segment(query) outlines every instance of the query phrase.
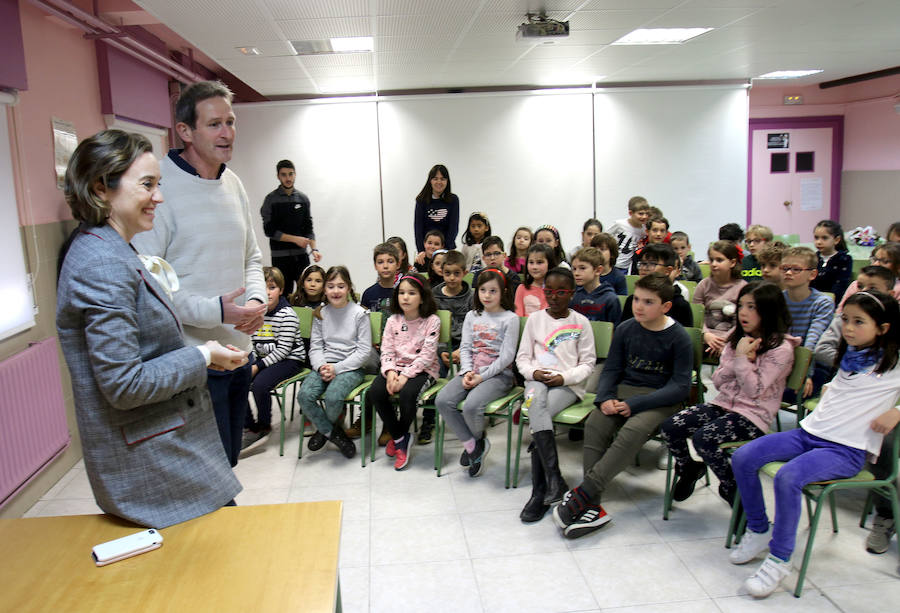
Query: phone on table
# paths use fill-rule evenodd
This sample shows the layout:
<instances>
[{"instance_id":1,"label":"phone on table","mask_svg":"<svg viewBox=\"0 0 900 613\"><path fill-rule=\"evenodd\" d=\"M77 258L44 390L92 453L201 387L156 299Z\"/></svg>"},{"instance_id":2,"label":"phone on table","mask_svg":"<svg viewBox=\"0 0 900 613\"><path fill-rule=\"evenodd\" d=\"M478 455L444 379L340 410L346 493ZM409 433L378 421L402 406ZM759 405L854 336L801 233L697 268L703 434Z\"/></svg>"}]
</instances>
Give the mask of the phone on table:
<instances>
[{"instance_id":1,"label":"phone on table","mask_svg":"<svg viewBox=\"0 0 900 613\"><path fill-rule=\"evenodd\" d=\"M164 540L162 536L156 529L150 529L93 546L92 556L97 566L103 566L159 548Z\"/></svg>"}]
</instances>

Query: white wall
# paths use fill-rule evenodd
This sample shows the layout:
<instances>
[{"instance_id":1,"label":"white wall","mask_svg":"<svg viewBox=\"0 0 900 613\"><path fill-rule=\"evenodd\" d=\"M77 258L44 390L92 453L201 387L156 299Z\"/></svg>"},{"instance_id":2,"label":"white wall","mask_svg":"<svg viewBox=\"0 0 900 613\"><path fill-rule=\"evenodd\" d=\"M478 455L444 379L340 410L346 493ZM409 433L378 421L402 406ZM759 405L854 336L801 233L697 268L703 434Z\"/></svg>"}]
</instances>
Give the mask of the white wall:
<instances>
[{"instance_id":1,"label":"white wall","mask_svg":"<svg viewBox=\"0 0 900 613\"><path fill-rule=\"evenodd\" d=\"M597 91L522 92L399 97L380 100L341 100L237 105L238 132L232 168L241 176L255 209L276 185L275 163L282 158L292 159L297 167L297 187L311 198L316 232L325 265L348 264L359 291L374 282L370 249L388 235L402 235L413 250L413 199L425 183L430 166L443 162L450 171L453 191L460 196L460 236L471 211L488 212L494 232L508 242L516 226L550 224L559 227L566 250L579 241L582 222L593 215L595 188L597 217L606 225L626 214L628 197L639 193L664 210L674 229L686 230L700 253L722 224L745 219L748 109L747 92L742 86L610 89ZM268 262L268 244L256 215L257 233Z\"/></svg>"}]
</instances>

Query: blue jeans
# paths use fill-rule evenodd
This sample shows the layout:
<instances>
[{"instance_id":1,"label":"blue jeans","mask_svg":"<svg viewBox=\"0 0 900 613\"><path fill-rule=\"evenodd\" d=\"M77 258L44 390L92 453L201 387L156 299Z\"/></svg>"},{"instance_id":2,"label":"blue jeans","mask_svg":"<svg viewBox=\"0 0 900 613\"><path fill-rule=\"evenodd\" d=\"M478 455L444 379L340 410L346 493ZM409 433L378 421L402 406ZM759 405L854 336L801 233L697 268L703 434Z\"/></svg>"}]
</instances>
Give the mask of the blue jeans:
<instances>
[{"instance_id":1,"label":"blue jeans","mask_svg":"<svg viewBox=\"0 0 900 613\"><path fill-rule=\"evenodd\" d=\"M732 459L732 467L747 517L747 528L753 532L762 533L767 532L769 524L758 471L765 464L775 461L788 462L779 469L774 479L775 501L775 521L769 547L773 555L784 560L789 560L794 550L797 528L801 512L802 488L811 482L850 477L858 473L864 465L866 455L865 451L822 439L806 432L801 427L789 431L770 434L754 440L738 449Z\"/></svg>"},{"instance_id":2,"label":"blue jeans","mask_svg":"<svg viewBox=\"0 0 900 613\"><path fill-rule=\"evenodd\" d=\"M251 362L232 371L219 371L208 369L208 379L207 383L220 436L227 455L232 466L236 466L241 447L243 427L246 415L249 410L249 394L251 379Z\"/></svg>"},{"instance_id":3,"label":"blue jeans","mask_svg":"<svg viewBox=\"0 0 900 613\"><path fill-rule=\"evenodd\" d=\"M305 416L309 418L319 432L327 437L332 433L333 425L340 415L345 403L346 396L363 381L364 375L361 369L339 373L334 379L327 383L322 380L320 374L314 371L305 378L297 395L297 399ZM318 400L321 395L325 410L319 405Z\"/></svg>"}]
</instances>

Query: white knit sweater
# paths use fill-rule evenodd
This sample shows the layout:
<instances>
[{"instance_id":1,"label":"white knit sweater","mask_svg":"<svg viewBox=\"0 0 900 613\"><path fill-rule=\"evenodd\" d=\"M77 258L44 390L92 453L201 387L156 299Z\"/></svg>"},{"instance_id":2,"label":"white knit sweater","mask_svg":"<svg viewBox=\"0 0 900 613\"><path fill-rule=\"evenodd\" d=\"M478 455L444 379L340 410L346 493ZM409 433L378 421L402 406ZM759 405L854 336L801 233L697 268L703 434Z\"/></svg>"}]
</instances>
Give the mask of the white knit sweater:
<instances>
[{"instance_id":1,"label":"white knit sweater","mask_svg":"<svg viewBox=\"0 0 900 613\"><path fill-rule=\"evenodd\" d=\"M187 343L202 344L208 339L250 350L250 336L235 330L233 325L223 323L220 296L241 287L246 287L246 293L235 301L241 305L251 298L267 303L266 288L262 272L262 256L257 244L250 217L249 200L240 179L227 168L219 179L209 180L184 172L167 155L161 163L161 188L165 201L157 207L153 230L135 236L132 243L140 254L161 256L173 267L179 278L180 288L174 295L176 311L182 322Z\"/></svg>"}]
</instances>

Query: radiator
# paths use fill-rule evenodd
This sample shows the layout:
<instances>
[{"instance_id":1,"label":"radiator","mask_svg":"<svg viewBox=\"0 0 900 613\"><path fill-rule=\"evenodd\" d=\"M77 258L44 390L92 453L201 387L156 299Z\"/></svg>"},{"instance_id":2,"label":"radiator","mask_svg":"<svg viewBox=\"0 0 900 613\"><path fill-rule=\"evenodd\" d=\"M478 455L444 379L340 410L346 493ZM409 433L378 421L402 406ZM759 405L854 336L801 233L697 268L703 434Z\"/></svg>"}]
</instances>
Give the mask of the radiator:
<instances>
[{"instance_id":1,"label":"radiator","mask_svg":"<svg viewBox=\"0 0 900 613\"><path fill-rule=\"evenodd\" d=\"M68 447L70 441L60 375L60 370L56 338L50 338L37 343L0 363L0 509Z\"/></svg>"}]
</instances>

